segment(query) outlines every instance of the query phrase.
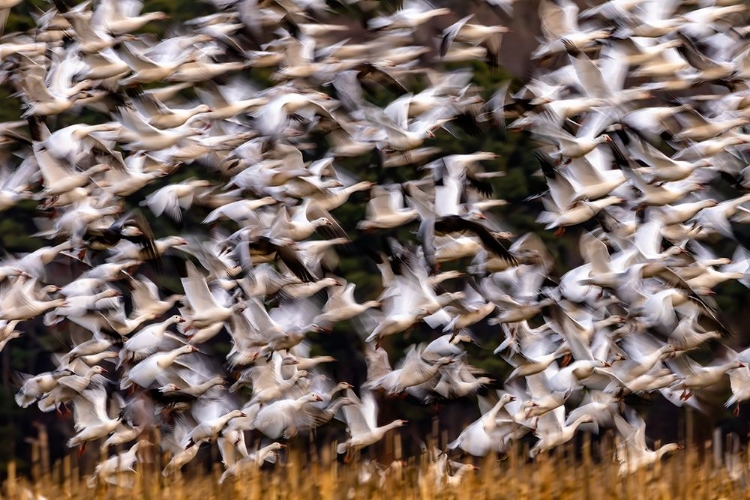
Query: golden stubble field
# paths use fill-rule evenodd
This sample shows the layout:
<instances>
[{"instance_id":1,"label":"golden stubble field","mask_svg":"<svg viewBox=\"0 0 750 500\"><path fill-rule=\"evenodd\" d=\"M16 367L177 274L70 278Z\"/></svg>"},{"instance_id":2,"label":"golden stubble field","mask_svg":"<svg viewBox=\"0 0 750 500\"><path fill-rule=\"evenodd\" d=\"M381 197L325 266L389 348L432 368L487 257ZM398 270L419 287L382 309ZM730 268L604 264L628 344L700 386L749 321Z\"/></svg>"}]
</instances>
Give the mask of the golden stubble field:
<instances>
[{"instance_id":1,"label":"golden stubble field","mask_svg":"<svg viewBox=\"0 0 750 500\"><path fill-rule=\"evenodd\" d=\"M100 499L187 500L240 499L286 500L453 499L588 499L617 498L639 500L668 499L709 499L750 498L746 476L748 454L740 453L729 456L717 451L712 442L688 446L651 467L622 478L618 476L619 464L614 460L616 443L608 436L595 446L586 439L577 453L572 444L561 447L532 461L528 460L528 446L516 446L504 458L490 457L472 462L479 468L452 478L438 472L434 453L392 462L389 467L373 465L366 456L355 456L349 464L336 461L334 446L308 451L299 445L285 449L277 464L259 469L253 467L219 483L224 467L217 462L211 470L191 464L175 475L164 477L161 472L170 457L146 453L140 455L134 473L121 474L109 484L80 469L74 453L50 466L44 460L46 450L33 443L33 466L29 477L17 473L15 463L10 464L1 489L2 499ZM391 458L399 458L399 443L397 437L387 447ZM132 488L121 485L132 482ZM460 461L471 462L470 456Z\"/></svg>"}]
</instances>

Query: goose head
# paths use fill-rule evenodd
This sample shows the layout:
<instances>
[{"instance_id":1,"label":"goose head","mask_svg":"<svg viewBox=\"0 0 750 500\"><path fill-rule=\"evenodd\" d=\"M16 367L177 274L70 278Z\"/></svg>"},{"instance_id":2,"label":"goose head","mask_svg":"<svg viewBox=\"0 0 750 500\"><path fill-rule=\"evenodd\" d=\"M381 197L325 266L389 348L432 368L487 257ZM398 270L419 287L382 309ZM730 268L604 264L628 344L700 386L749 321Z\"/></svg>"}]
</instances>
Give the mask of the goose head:
<instances>
[{"instance_id":1,"label":"goose head","mask_svg":"<svg viewBox=\"0 0 750 500\"><path fill-rule=\"evenodd\" d=\"M508 393L506 393L501 396L500 401L503 405L516 400L518 398Z\"/></svg>"},{"instance_id":2,"label":"goose head","mask_svg":"<svg viewBox=\"0 0 750 500\"><path fill-rule=\"evenodd\" d=\"M282 366L291 366L299 364L299 359L292 355L289 355L282 360Z\"/></svg>"},{"instance_id":3,"label":"goose head","mask_svg":"<svg viewBox=\"0 0 750 500\"><path fill-rule=\"evenodd\" d=\"M434 363L437 365L441 365L439 366L451 364L455 362L454 358L450 357L441 357Z\"/></svg>"},{"instance_id":4,"label":"goose head","mask_svg":"<svg viewBox=\"0 0 750 500\"><path fill-rule=\"evenodd\" d=\"M664 445L660 448L657 451L657 455L660 457L668 453L672 453L677 451L683 448L680 444L674 443L671 443Z\"/></svg>"},{"instance_id":5,"label":"goose head","mask_svg":"<svg viewBox=\"0 0 750 500\"><path fill-rule=\"evenodd\" d=\"M87 377L90 378L94 376L94 375L107 373L107 371L104 367L100 366L97 365L89 369L87 373Z\"/></svg>"},{"instance_id":6,"label":"goose head","mask_svg":"<svg viewBox=\"0 0 750 500\"><path fill-rule=\"evenodd\" d=\"M596 420L595 419L592 415L588 414L582 416L576 421L580 424L585 423L592 423Z\"/></svg>"},{"instance_id":7,"label":"goose head","mask_svg":"<svg viewBox=\"0 0 750 500\"><path fill-rule=\"evenodd\" d=\"M177 385L173 384L170 383L158 388L158 391L163 394L166 394L180 391L181 389Z\"/></svg>"},{"instance_id":8,"label":"goose head","mask_svg":"<svg viewBox=\"0 0 750 500\"><path fill-rule=\"evenodd\" d=\"M247 415L241 410L238 409L230 411L227 415L228 419L232 419L242 417L246 417Z\"/></svg>"},{"instance_id":9,"label":"goose head","mask_svg":"<svg viewBox=\"0 0 750 500\"><path fill-rule=\"evenodd\" d=\"M745 367L746 365L743 363L737 360L736 360L732 362L731 363L728 368L727 371L729 371Z\"/></svg>"},{"instance_id":10,"label":"goose head","mask_svg":"<svg viewBox=\"0 0 750 500\"><path fill-rule=\"evenodd\" d=\"M171 324L175 324L185 322L185 320L182 316L178 315L173 315L164 323Z\"/></svg>"},{"instance_id":11,"label":"goose head","mask_svg":"<svg viewBox=\"0 0 750 500\"><path fill-rule=\"evenodd\" d=\"M329 218L325 217L321 217L312 221L311 222L312 225L316 227L329 226L333 225L333 223Z\"/></svg>"},{"instance_id":12,"label":"goose head","mask_svg":"<svg viewBox=\"0 0 750 500\"><path fill-rule=\"evenodd\" d=\"M192 345L187 345L180 347L178 350L180 354L187 354L191 353L200 352L198 348Z\"/></svg>"},{"instance_id":13,"label":"goose head","mask_svg":"<svg viewBox=\"0 0 750 500\"><path fill-rule=\"evenodd\" d=\"M475 343L475 340L470 335L464 334L456 334L450 341L451 344L455 345L459 343L460 342L471 343Z\"/></svg>"},{"instance_id":14,"label":"goose head","mask_svg":"<svg viewBox=\"0 0 750 500\"><path fill-rule=\"evenodd\" d=\"M141 229L133 225L124 225L120 233L124 237L136 237L141 236L144 234Z\"/></svg>"}]
</instances>

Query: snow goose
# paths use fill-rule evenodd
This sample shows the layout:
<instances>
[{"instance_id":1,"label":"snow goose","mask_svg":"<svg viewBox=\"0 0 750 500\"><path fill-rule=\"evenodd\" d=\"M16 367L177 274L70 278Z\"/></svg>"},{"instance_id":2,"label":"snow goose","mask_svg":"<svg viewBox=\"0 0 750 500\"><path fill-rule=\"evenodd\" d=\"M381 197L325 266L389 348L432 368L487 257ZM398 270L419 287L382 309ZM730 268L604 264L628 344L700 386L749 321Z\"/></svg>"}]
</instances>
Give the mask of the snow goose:
<instances>
[{"instance_id":1,"label":"snow goose","mask_svg":"<svg viewBox=\"0 0 750 500\"><path fill-rule=\"evenodd\" d=\"M139 0L131 0L123 2L118 2L114 0L106 0L98 5L92 17L91 22L96 29L104 30L114 35L123 35L131 33L143 27L151 21L164 20L169 18L166 13L157 11L144 14L139 16L138 14L143 6L143 2Z\"/></svg>"},{"instance_id":2,"label":"snow goose","mask_svg":"<svg viewBox=\"0 0 750 500\"><path fill-rule=\"evenodd\" d=\"M377 388L382 389L389 394L398 394L409 388L423 384L437 375L443 367L454 362L453 358L445 357L439 358L433 362L426 361L421 355L423 346L418 347L412 344L408 350L403 360L398 364L396 369L390 370L386 354L381 354L379 350L368 348L366 355L366 359L368 363L368 379L364 387L370 389Z\"/></svg>"},{"instance_id":3,"label":"snow goose","mask_svg":"<svg viewBox=\"0 0 750 500\"><path fill-rule=\"evenodd\" d=\"M434 137L433 131L451 119L446 117L446 110L441 107L436 107L428 113L421 116L409 125L408 118L408 113L411 97L410 93L393 102L382 112L370 112L368 118L375 125L379 127L385 132L384 148L393 151L408 151L420 147L427 138Z\"/></svg>"},{"instance_id":4,"label":"snow goose","mask_svg":"<svg viewBox=\"0 0 750 500\"><path fill-rule=\"evenodd\" d=\"M45 394L53 390L56 386L60 378L74 374L70 369L65 368L51 372L44 372L34 376L21 373L17 373L17 379L24 381L15 395L15 400L19 407L26 408L32 404Z\"/></svg>"},{"instance_id":5,"label":"snow goose","mask_svg":"<svg viewBox=\"0 0 750 500\"><path fill-rule=\"evenodd\" d=\"M74 401L74 426L77 433L66 442L69 448L80 446L78 454L82 453L86 442L102 439L114 431L121 421L121 417L110 418L107 411L107 391L103 388L86 388Z\"/></svg>"},{"instance_id":6,"label":"snow goose","mask_svg":"<svg viewBox=\"0 0 750 500\"><path fill-rule=\"evenodd\" d=\"M475 377L472 373L473 367L469 367L465 362L459 362L448 364L442 372L439 380L433 391L446 399L460 398L472 394L481 389L485 385L491 384L495 381L487 376Z\"/></svg>"},{"instance_id":7,"label":"snow goose","mask_svg":"<svg viewBox=\"0 0 750 500\"><path fill-rule=\"evenodd\" d=\"M90 296L86 295L72 296L66 298L67 305L56 309L45 314L44 319L45 325L50 326L61 322L70 317L78 317L88 314L93 311L105 311L109 309L114 309L120 307L120 301L115 298L121 296L120 292L113 288L108 288L100 292ZM116 300L109 300L114 298Z\"/></svg>"},{"instance_id":8,"label":"snow goose","mask_svg":"<svg viewBox=\"0 0 750 500\"><path fill-rule=\"evenodd\" d=\"M745 274L742 272L729 271L729 272L716 270L711 266L707 266L701 274L692 278L685 280L688 286L695 290L706 289L711 289L728 280L739 280L744 278Z\"/></svg>"},{"instance_id":9,"label":"snow goose","mask_svg":"<svg viewBox=\"0 0 750 500\"><path fill-rule=\"evenodd\" d=\"M559 358L570 355L570 348L566 345L561 346L552 352L547 354L540 354L549 348L547 340L541 339L533 344L529 343L523 348L523 352L512 352L504 356L507 362L515 368L505 380L508 381L544 372L551 364Z\"/></svg>"},{"instance_id":10,"label":"snow goose","mask_svg":"<svg viewBox=\"0 0 750 500\"><path fill-rule=\"evenodd\" d=\"M572 391L564 392L553 392L548 381L558 373L557 364L552 364L543 372L525 377L526 381L531 397L531 399L524 402L526 418L539 417L559 407L563 406L570 395Z\"/></svg>"},{"instance_id":11,"label":"snow goose","mask_svg":"<svg viewBox=\"0 0 750 500\"><path fill-rule=\"evenodd\" d=\"M9 321L18 320L26 320L31 319L48 311L55 308L67 306L69 302L61 298L50 300L39 299L36 294L37 282L33 279L28 279L23 282L21 278L14 283L12 288L2 298L0 304L0 320L5 320Z\"/></svg>"},{"instance_id":12,"label":"snow goose","mask_svg":"<svg viewBox=\"0 0 750 500\"><path fill-rule=\"evenodd\" d=\"M559 2L554 2L550 0L544 0L539 5L539 18L541 22L542 33L548 42L540 46L532 55L533 60L553 55L564 50L563 40L567 41L571 46L580 50L584 49L590 44L598 40L608 38L612 32L608 30L597 30L583 31L578 24L579 7L571 1L567 0Z\"/></svg>"},{"instance_id":13,"label":"snow goose","mask_svg":"<svg viewBox=\"0 0 750 500\"><path fill-rule=\"evenodd\" d=\"M704 209L717 206L718 202L713 199L706 199L693 202L688 202L675 205L664 205L658 208L658 213L661 220L664 225L677 224L685 222L694 217Z\"/></svg>"},{"instance_id":14,"label":"snow goose","mask_svg":"<svg viewBox=\"0 0 750 500\"><path fill-rule=\"evenodd\" d=\"M231 419L247 416L240 410L232 410L213 419L199 419L200 423L189 432L184 441L184 448L186 449L191 447L204 441L212 441L216 439Z\"/></svg>"},{"instance_id":15,"label":"snow goose","mask_svg":"<svg viewBox=\"0 0 750 500\"><path fill-rule=\"evenodd\" d=\"M98 480L123 487L131 487L135 484L136 478L136 473L135 466L138 462L138 452L148 446L153 446L150 442L144 440L136 443L128 450L120 453L105 460L97 465L92 476L86 481L89 488L95 488Z\"/></svg>"},{"instance_id":16,"label":"snow goose","mask_svg":"<svg viewBox=\"0 0 750 500\"><path fill-rule=\"evenodd\" d=\"M134 331L145 322L157 318L153 313L145 313L139 316L132 318L128 318L125 314L123 308L119 308L108 314L100 312L96 312L82 316L67 317L70 321L93 332L103 331L116 334L122 336L126 336Z\"/></svg>"},{"instance_id":17,"label":"snow goose","mask_svg":"<svg viewBox=\"0 0 750 500\"><path fill-rule=\"evenodd\" d=\"M713 339L721 338L722 334L718 331L706 331L700 324L699 320L701 313L697 310L689 314L686 314L679 322L672 333L669 336L669 343L684 351L694 349L707 341Z\"/></svg>"},{"instance_id":18,"label":"snow goose","mask_svg":"<svg viewBox=\"0 0 750 500\"><path fill-rule=\"evenodd\" d=\"M468 24L468 22L474 15L472 14L460 20L447 28L443 31L440 49L440 53L441 57L445 57L454 41L465 42L473 45L486 44L485 48L490 52L497 53L499 48L501 38L500 35L509 31L507 27L498 25L494 26L487 26L476 24Z\"/></svg>"},{"instance_id":19,"label":"snow goose","mask_svg":"<svg viewBox=\"0 0 750 500\"><path fill-rule=\"evenodd\" d=\"M475 343L475 340L470 335L464 334L447 334L439 337L428 344L422 352L422 356L426 359L437 359L441 357L455 357L464 354L465 352L461 345L462 342L471 343Z\"/></svg>"},{"instance_id":20,"label":"snow goose","mask_svg":"<svg viewBox=\"0 0 750 500\"><path fill-rule=\"evenodd\" d=\"M351 195L356 192L370 190L375 184L368 181L363 181L349 185L330 188L326 193L322 193L317 197L315 199L315 203L323 209L329 211L340 207L345 204Z\"/></svg>"},{"instance_id":21,"label":"snow goose","mask_svg":"<svg viewBox=\"0 0 750 500\"><path fill-rule=\"evenodd\" d=\"M314 282L290 283L283 287L281 293L285 296L293 300L306 299L329 287L338 287L342 285L342 283L336 279L328 277Z\"/></svg>"},{"instance_id":22,"label":"snow goose","mask_svg":"<svg viewBox=\"0 0 750 500\"><path fill-rule=\"evenodd\" d=\"M674 140L679 141L683 140L704 141L713 138L734 128L746 125L750 122L750 118L741 116L737 117L729 116L716 116L709 118L703 116L691 108L689 108L676 115L677 120L686 122L681 131L674 135Z\"/></svg>"},{"instance_id":23,"label":"snow goose","mask_svg":"<svg viewBox=\"0 0 750 500\"><path fill-rule=\"evenodd\" d=\"M404 29L413 30L435 17L451 14L450 9L444 8L434 8L427 2L420 0L410 0L403 4L401 9L388 16L379 16L368 20L367 26L369 30L386 31L402 30Z\"/></svg>"},{"instance_id":24,"label":"snow goose","mask_svg":"<svg viewBox=\"0 0 750 500\"><path fill-rule=\"evenodd\" d=\"M344 286L337 288L328 288L329 298L323 308L322 314L316 316L313 322L316 324L335 323L349 320L370 309L381 307L381 301L367 301L360 304L356 302L354 295L354 290L356 286L354 283L349 283Z\"/></svg>"},{"instance_id":25,"label":"snow goose","mask_svg":"<svg viewBox=\"0 0 750 500\"><path fill-rule=\"evenodd\" d=\"M143 261L161 258L169 250L176 247L187 245L189 241L179 236L170 236L153 241L149 248L144 248L143 245L126 240L119 243L112 249L113 253L110 258L115 262L122 261Z\"/></svg>"},{"instance_id":26,"label":"snow goose","mask_svg":"<svg viewBox=\"0 0 750 500\"><path fill-rule=\"evenodd\" d=\"M81 375L73 374L62 377L57 380L57 385L43 397L39 401L38 406L41 411L48 412L54 409L59 410L60 406L72 401L76 398L93 383L95 386L100 385L106 380L100 375L108 371L100 366L94 366L85 371Z\"/></svg>"},{"instance_id":27,"label":"snow goose","mask_svg":"<svg viewBox=\"0 0 750 500\"><path fill-rule=\"evenodd\" d=\"M309 393L297 399L283 399L264 406L259 410L252 424L252 428L257 429L270 439L277 439L285 435L295 435L299 419L304 419L303 412L303 408L307 405L311 403L322 401L321 397L314 393Z\"/></svg>"},{"instance_id":28,"label":"snow goose","mask_svg":"<svg viewBox=\"0 0 750 500\"><path fill-rule=\"evenodd\" d=\"M530 451L530 457L534 458L541 453L563 444L571 440L575 432L581 424L589 422L594 422L594 418L590 415L586 414L580 416L570 424L566 424L565 419L565 408L561 406L541 416L538 420L536 429L534 431L539 440Z\"/></svg>"},{"instance_id":29,"label":"snow goose","mask_svg":"<svg viewBox=\"0 0 750 500\"><path fill-rule=\"evenodd\" d=\"M465 428L456 439L447 445L448 449L454 449L458 448L471 455L481 457L486 456L490 451L501 452L505 452L505 444L502 438L502 431L497 434L498 424L497 419L502 409L510 402L516 400L516 397L508 393L504 393L492 407L486 410L480 418ZM486 404L482 405L482 398L480 398L480 406L489 406Z\"/></svg>"},{"instance_id":30,"label":"snow goose","mask_svg":"<svg viewBox=\"0 0 750 500\"><path fill-rule=\"evenodd\" d=\"M196 54L188 50L179 50L179 46L169 47L171 53L162 47L161 51L148 55L139 51L136 47L124 41L118 48L118 55L133 69L133 74L121 80L119 85L126 86L151 83L164 80L183 64L194 59Z\"/></svg>"},{"instance_id":31,"label":"snow goose","mask_svg":"<svg viewBox=\"0 0 750 500\"><path fill-rule=\"evenodd\" d=\"M565 227L582 223L592 218L605 208L626 201L622 198L617 196L610 196L592 201L587 200L578 195L568 179L558 173L547 159L546 155L538 154L537 156L547 179L553 181L549 183L549 197L542 198L546 210L538 216L537 221L545 224L547 229L557 228L556 235L564 234Z\"/></svg>"},{"instance_id":32,"label":"snow goose","mask_svg":"<svg viewBox=\"0 0 750 500\"><path fill-rule=\"evenodd\" d=\"M27 105L23 118L34 116L46 116L58 114L68 110L74 106L79 98L85 95L85 90L91 86L92 82L88 80L73 84L71 75L59 68L50 75L45 74L42 66L35 67L36 69L28 69L24 75L23 81L19 85L23 90Z\"/></svg>"},{"instance_id":33,"label":"snow goose","mask_svg":"<svg viewBox=\"0 0 750 500\"><path fill-rule=\"evenodd\" d=\"M618 415L614 415L614 419L617 431L623 439L618 446L617 459L620 464L619 475L623 477L634 473L641 468L650 466L660 460L665 454L673 452L681 448L679 444L673 443L664 445L655 451L649 449L646 444L645 421L636 415L630 417L631 423Z\"/></svg>"},{"instance_id":34,"label":"snow goose","mask_svg":"<svg viewBox=\"0 0 750 500\"><path fill-rule=\"evenodd\" d=\"M667 361L667 364L678 374L683 378L671 388L674 391L682 389L680 400L688 400L696 389L702 389L720 382L729 371L740 369L746 367L743 363L737 360L729 361L719 365L709 366L701 366L684 355Z\"/></svg>"},{"instance_id":35,"label":"snow goose","mask_svg":"<svg viewBox=\"0 0 750 500\"><path fill-rule=\"evenodd\" d=\"M382 427L377 427L377 405L372 393L365 391L361 391L361 397L357 398L353 391L348 390L347 397L357 403L342 407L350 436L348 440L337 445L337 450L339 454L347 453L347 458L351 459L351 453L376 443L381 440L388 431L406 425L408 421L402 420L396 420Z\"/></svg>"},{"instance_id":36,"label":"snow goose","mask_svg":"<svg viewBox=\"0 0 750 500\"><path fill-rule=\"evenodd\" d=\"M149 388L155 382L163 381L166 374L166 370L176 361L177 357L186 354L197 352L197 348L191 345L185 345L170 351L151 355L130 368L127 374L123 376L120 382L120 389L126 389L130 387L134 384L144 388Z\"/></svg>"},{"instance_id":37,"label":"snow goose","mask_svg":"<svg viewBox=\"0 0 750 500\"><path fill-rule=\"evenodd\" d=\"M252 116L253 122L257 127L258 131L264 136L273 138L284 134L291 125L291 114L306 112L318 114L336 121L331 113L324 104L326 100L330 99L326 94L317 93L308 95L294 92L289 92L275 97L265 104Z\"/></svg>"},{"instance_id":38,"label":"snow goose","mask_svg":"<svg viewBox=\"0 0 750 500\"><path fill-rule=\"evenodd\" d=\"M308 219L308 203L305 203L293 212L291 219L288 215L286 208L282 206L278 211L270 232L271 237L278 238L287 238L296 241L303 240L311 236L317 230L325 226L331 226L335 223L327 217L321 217L311 220Z\"/></svg>"},{"instance_id":39,"label":"snow goose","mask_svg":"<svg viewBox=\"0 0 750 500\"><path fill-rule=\"evenodd\" d=\"M276 463L278 452L287 446L281 443L275 442L260 449L236 462L226 469L219 479L219 484L222 484L231 477L243 477L244 473L251 470L259 468L266 462L271 463Z\"/></svg>"},{"instance_id":40,"label":"snow goose","mask_svg":"<svg viewBox=\"0 0 750 500\"><path fill-rule=\"evenodd\" d=\"M367 205L366 210L365 219L358 223L358 228L368 232L377 229L389 229L401 226L408 223L417 218L419 214L415 208L404 208L403 195L399 189L390 189L378 185L371 187L370 194L370 200Z\"/></svg>"},{"instance_id":41,"label":"snow goose","mask_svg":"<svg viewBox=\"0 0 750 500\"><path fill-rule=\"evenodd\" d=\"M175 294L168 297L164 300L160 299L158 288L153 282L144 276L140 275L136 277L129 276L124 283L131 289L131 296L133 307L132 314L137 317L149 313L153 314L157 317L161 316L172 308L176 303L184 298L184 295Z\"/></svg>"},{"instance_id":42,"label":"snow goose","mask_svg":"<svg viewBox=\"0 0 750 500\"><path fill-rule=\"evenodd\" d=\"M189 209L199 188L210 186L210 182L203 180L188 180L188 181L166 186L148 196L142 204L148 206L151 211L158 217L165 213L178 222L182 219L181 209Z\"/></svg>"},{"instance_id":43,"label":"snow goose","mask_svg":"<svg viewBox=\"0 0 750 500\"><path fill-rule=\"evenodd\" d=\"M266 365L258 364L251 370L251 374L253 390L253 394L252 398L248 404L250 405L258 403L262 405L281 398L293 387L297 384L300 379L308 375L307 371L300 369L296 370L289 379L284 378L282 374L282 363L285 361L279 353L274 353L270 364Z\"/></svg>"},{"instance_id":44,"label":"snow goose","mask_svg":"<svg viewBox=\"0 0 750 500\"><path fill-rule=\"evenodd\" d=\"M259 219L254 211L259 208L277 203L277 200L270 196L254 200L244 199L223 205L210 212L203 221L204 224L210 224L222 219L229 219L239 223L250 220L254 221Z\"/></svg>"},{"instance_id":45,"label":"snow goose","mask_svg":"<svg viewBox=\"0 0 750 500\"><path fill-rule=\"evenodd\" d=\"M105 191L111 194L122 197L129 196L137 192L151 182L168 174L168 170L166 166L147 171L145 169L149 157L143 152L137 152L130 155L124 160L125 168L119 168L111 169L105 173L105 181L107 185L102 187Z\"/></svg>"},{"instance_id":46,"label":"snow goose","mask_svg":"<svg viewBox=\"0 0 750 500\"><path fill-rule=\"evenodd\" d=\"M375 341L378 346L383 337L403 332L422 320L430 314L427 308L423 307L420 301L421 297L417 290L412 287L403 287L399 290L402 295L397 300L392 297L388 300L380 300L383 304L383 315L372 315L377 323L366 339L366 343Z\"/></svg>"},{"instance_id":47,"label":"snow goose","mask_svg":"<svg viewBox=\"0 0 750 500\"><path fill-rule=\"evenodd\" d=\"M172 338L180 338L167 333L168 328L174 324L180 323L185 321L180 315L174 315L160 323L154 324L140 330L134 335L125 341L119 355L121 360L138 361L152 354L157 350L160 343L165 337Z\"/></svg>"},{"instance_id":48,"label":"snow goose","mask_svg":"<svg viewBox=\"0 0 750 500\"><path fill-rule=\"evenodd\" d=\"M693 161L679 160L671 158L652 146L644 142L638 141L632 141L629 147L629 151L638 159L648 165L648 167L638 168L634 171L650 184L658 182L672 182L679 181L689 178L697 169L705 167L710 167L712 164L710 157L705 159L698 159Z\"/></svg>"},{"instance_id":49,"label":"snow goose","mask_svg":"<svg viewBox=\"0 0 750 500\"><path fill-rule=\"evenodd\" d=\"M187 319L185 330L193 329L197 330L206 328L212 325L225 322L236 313L245 309L247 304L240 302L227 307L220 305L209 288L205 278L191 261L186 261L187 276L181 279L186 295L187 300L192 310Z\"/></svg>"},{"instance_id":50,"label":"snow goose","mask_svg":"<svg viewBox=\"0 0 750 500\"><path fill-rule=\"evenodd\" d=\"M619 401L610 395L603 392L594 390L586 393L583 399L576 409L571 410L566 419L565 424L569 426L579 418L584 415L592 416L594 427L614 427L613 417L618 411ZM584 425L583 428L588 427Z\"/></svg>"}]
</instances>

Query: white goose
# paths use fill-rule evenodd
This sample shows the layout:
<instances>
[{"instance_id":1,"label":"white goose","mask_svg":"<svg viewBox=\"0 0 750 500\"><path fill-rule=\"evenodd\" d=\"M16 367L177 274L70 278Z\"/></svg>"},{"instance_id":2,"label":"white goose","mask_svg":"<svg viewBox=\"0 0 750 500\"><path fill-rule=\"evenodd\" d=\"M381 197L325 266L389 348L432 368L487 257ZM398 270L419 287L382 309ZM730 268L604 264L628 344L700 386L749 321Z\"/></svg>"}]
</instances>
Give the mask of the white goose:
<instances>
[{"instance_id":1,"label":"white goose","mask_svg":"<svg viewBox=\"0 0 750 500\"><path fill-rule=\"evenodd\" d=\"M495 433L498 428L498 415L509 402L516 400L515 396L505 392L499 399L496 404L484 412L482 416L463 430L456 440L448 444L448 449L454 449L458 448L474 456L482 457L487 455L490 451L503 452L506 448L502 433ZM483 398L479 397L480 406L490 406L486 404L482 405Z\"/></svg>"},{"instance_id":2,"label":"white goose","mask_svg":"<svg viewBox=\"0 0 750 500\"><path fill-rule=\"evenodd\" d=\"M130 277L127 282L131 288L131 296L133 304L133 310L132 314L136 317L147 314L152 314L156 317L161 316L175 306L176 303L184 298L184 295L175 294L168 297L164 300L161 300L157 286L150 280L144 276L138 276L134 278Z\"/></svg>"},{"instance_id":3,"label":"white goose","mask_svg":"<svg viewBox=\"0 0 750 500\"><path fill-rule=\"evenodd\" d=\"M83 450L86 442L104 438L116 429L121 420L119 416L115 418L110 418L107 412L107 392L103 387L85 389L74 401L74 424L77 434L68 440L67 447L81 446L79 453Z\"/></svg>"},{"instance_id":4,"label":"white goose","mask_svg":"<svg viewBox=\"0 0 750 500\"><path fill-rule=\"evenodd\" d=\"M314 323L318 324L327 323L335 323L349 320L370 309L381 307L380 301L367 301L360 304L356 302L354 295L355 283L349 283L342 287L333 289L329 289L329 298L323 309L323 313L314 319Z\"/></svg>"},{"instance_id":5,"label":"white goose","mask_svg":"<svg viewBox=\"0 0 750 500\"><path fill-rule=\"evenodd\" d=\"M258 412L252 424L252 428L257 429L270 439L277 439L283 436L296 433L297 420L303 416L301 412L304 406L311 403L322 401L321 397L314 393L304 395L297 399L283 399L262 407Z\"/></svg>"},{"instance_id":6,"label":"white goose","mask_svg":"<svg viewBox=\"0 0 750 500\"><path fill-rule=\"evenodd\" d=\"M215 418L208 420L201 421L198 425L191 430L189 434L185 437L184 444L185 449L189 448L204 441L215 440L229 421L235 418L247 416L240 410L231 410L225 414Z\"/></svg>"},{"instance_id":7,"label":"white goose","mask_svg":"<svg viewBox=\"0 0 750 500\"><path fill-rule=\"evenodd\" d=\"M649 466L660 460L665 454L673 452L681 448L681 446L675 443L667 444L655 451L649 449L646 443L645 427L645 423L640 417L636 416L631 418L633 425L618 415L614 415L614 419L617 430L623 440L617 450L617 459L620 463L619 474L622 477L634 473L641 468Z\"/></svg>"},{"instance_id":8,"label":"white goose","mask_svg":"<svg viewBox=\"0 0 750 500\"><path fill-rule=\"evenodd\" d=\"M154 324L140 330L134 335L126 340L120 352L120 360L138 361L154 353L161 342L166 337L180 340L176 335L167 333L168 328L172 325L186 321L180 315L174 315L160 323Z\"/></svg>"},{"instance_id":9,"label":"white goose","mask_svg":"<svg viewBox=\"0 0 750 500\"><path fill-rule=\"evenodd\" d=\"M565 407L559 407L538 418L537 426L535 433L539 440L530 451L530 457L534 458L541 453L563 444L571 440L575 432L581 424L595 421L591 415L582 415L570 424L565 423Z\"/></svg>"},{"instance_id":10,"label":"white goose","mask_svg":"<svg viewBox=\"0 0 750 500\"><path fill-rule=\"evenodd\" d=\"M408 223L416 219L419 214L416 208L404 208L403 195L398 188L394 189L389 189L379 186L373 186L370 191L371 197L367 205L365 219L357 223L359 228L366 231L378 229L388 229L398 227Z\"/></svg>"},{"instance_id":11,"label":"white goose","mask_svg":"<svg viewBox=\"0 0 750 500\"><path fill-rule=\"evenodd\" d=\"M192 310L187 319L185 330L193 329L197 330L204 329L216 324L225 322L234 314L246 308L246 303L237 303L227 307L220 305L210 290L204 276L200 273L192 262L186 261L187 277L181 279L185 291L187 300Z\"/></svg>"},{"instance_id":12,"label":"white goose","mask_svg":"<svg viewBox=\"0 0 750 500\"><path fill-rule=\"evenodd\" d=\"M396 420L382 427L377 427L377 407L373 394L367 391L361 391L361 398L357 398L353 391L348 390L346 397L357 403L345 406L343 410L350 436L348 440L337 445L338 454L347 453L347 458L351 457L351 453L380 441L388 431L406 425L408 421L402 420Z\"/></svg>"},{"instance_id":13,"label":"white goose","mask_svg":"<svg viewBox=\"0 0 750 500\"><path fill-rule=\"evenodd\" d=\"M162 385L166 382L166 371L176 360L181 355L197 352L197 348L191 345L185 345L171 351L151 355L132 367L126 375L121 378L120 385L120 389L126 389L135 384L144 388L148 388L156 382Z\"/></svg>"}]
</instances>

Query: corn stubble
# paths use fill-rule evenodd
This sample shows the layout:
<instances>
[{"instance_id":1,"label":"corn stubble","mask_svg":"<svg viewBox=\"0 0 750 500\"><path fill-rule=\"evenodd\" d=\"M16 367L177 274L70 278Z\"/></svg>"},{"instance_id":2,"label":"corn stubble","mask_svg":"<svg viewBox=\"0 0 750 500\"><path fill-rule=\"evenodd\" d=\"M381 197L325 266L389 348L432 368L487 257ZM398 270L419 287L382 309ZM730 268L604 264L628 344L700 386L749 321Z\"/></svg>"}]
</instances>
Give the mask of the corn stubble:
<instances>
[{"instance_id":1,"label":"corn stubble","mask_svg":"<svg viewBox=\"0 0 750 500\"><path fill-rule=\"evenodd\" d=\"M641 469L625 477L619 477L619 465L614 458L617 444L608 436L599 443L591 444L586 435L581 446L569 444L540 455L534 461L528 460L528 445L517 445L503 457L490 456L473 462L478 467L456 479L438 474L429 453L403 461L395 460L401 455L397 434L386 444L387 456L384 461L392 466L370 467L368 475L361 472L369 460L366 453L356 455L351 463L345 464L336 460L335 443L320 450L305 450L300 442L284 451L275 465L242 470L220 483L224 467L216 462L211 469L192 465L168 477L162 476L162 469L171 457L147 451L141 454L133 474L121 474L107 482L92 475L93 470L82 470L74 453L49 466L44 441L32 443L32 468L29 476L18 474L15 461L9 463L0 494L0 499L38 499L115 500L137 498L144 500L211 500L215 499L316 500L474 499L586 499L619 498L637 500L668 499L711 499L750 498L746 475L748 456L745 452L731 456L723 455L716 443L706 442L704 447L691 446L649 468ZM472 457L453 458L469 464Z\"/></svg>"}]
</instances>

